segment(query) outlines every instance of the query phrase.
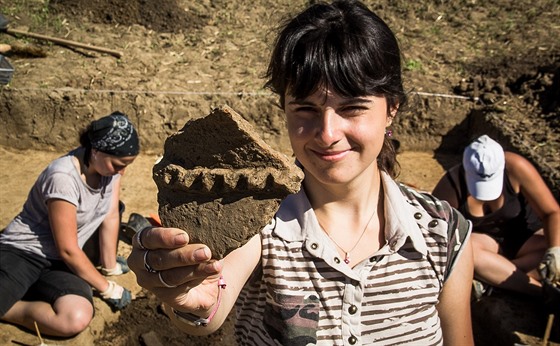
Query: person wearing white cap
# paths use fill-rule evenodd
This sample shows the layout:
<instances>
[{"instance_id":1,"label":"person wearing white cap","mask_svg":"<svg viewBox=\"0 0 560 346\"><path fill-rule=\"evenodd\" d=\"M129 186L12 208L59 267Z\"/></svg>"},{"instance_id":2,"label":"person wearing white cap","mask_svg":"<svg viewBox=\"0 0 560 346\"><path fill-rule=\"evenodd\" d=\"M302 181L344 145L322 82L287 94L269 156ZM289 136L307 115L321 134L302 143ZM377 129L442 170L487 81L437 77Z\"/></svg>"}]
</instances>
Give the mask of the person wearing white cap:
<instances>
[{"instance_id":1,"label":"person wearing white cap","mask_svg":"<svg viewBox=\"0 0 560 346\"><path fill-rule=\"evenodd\" d=\"M553 283L560 281L560 208L552 193L536 169L527 159L513 152L505 151L500 144L486 135L482 135L465 148L462 162L448 170L433 190L433 195L447 201L473 223L473 232L472 236L474 259L475 278L488 285L536 296L542 293L542 280L548 280Z\"/></svg>"}]
</instances>

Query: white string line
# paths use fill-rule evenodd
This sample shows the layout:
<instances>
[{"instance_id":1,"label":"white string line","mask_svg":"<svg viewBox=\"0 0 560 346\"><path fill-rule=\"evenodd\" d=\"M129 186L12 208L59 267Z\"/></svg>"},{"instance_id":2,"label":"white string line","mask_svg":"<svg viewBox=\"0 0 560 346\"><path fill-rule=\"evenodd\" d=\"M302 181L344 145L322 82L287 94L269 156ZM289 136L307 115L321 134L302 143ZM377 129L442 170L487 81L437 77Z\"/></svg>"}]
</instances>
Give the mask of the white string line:
<instances>
[{"instance_id":1,"label":"white string line","mask_svg":"<svg viewBox=\"0 0 560 346\"><path fill-rule=\"evenodd\" d=\"M81 92L88 93L111 94L147 94L170 95L210 95L233 96L265 96L269 97L276 96L275 94L268 92L247 92L243 91L233 92L214 92L202 91L198 92L194 91L164 91L142 90L124 90L102 89L88 89L66 88L56 88L52 89L38 88L10 88L16 91L41 91L50 92L54 91L61 92ZM423 92L410 92L410 94L415 94L420 96L437 97L478 101L478 97L472 97L448 94Z\"/></svg>"},{"instance_id":2,"label":"white string line","mask_svg":"<svg viewBox=\"0 0 560 346\"><path fill-rule=\"evenodd\" d=\"M11 88L16 91L37 91L54 92L52 91L61 92L79 92L88 93L111 94L148 94L171 95L211 95L234 96L276 96L272 93L268 92L247 92L243 91L235 92L209 92L203 91L199 92L193 91L164 91L142 90L123 90L101 89L88 89L66 88L56 88L52 89L42 88Z\"/></svg>"},{"instance_id":3,"label":"white string line","mask_svg":"<svg viewBox=\"0 0 560 346\"><path fill-rule=\"evenodd\" d=\"M462 99L476 101L480 100L479 99L478 97L471 97L458 95L446 94L437 93L419 92L411 92L411 94L416 94L420 96L426 96L441 97L445 98Z\"/></svg>"}]
</instances>

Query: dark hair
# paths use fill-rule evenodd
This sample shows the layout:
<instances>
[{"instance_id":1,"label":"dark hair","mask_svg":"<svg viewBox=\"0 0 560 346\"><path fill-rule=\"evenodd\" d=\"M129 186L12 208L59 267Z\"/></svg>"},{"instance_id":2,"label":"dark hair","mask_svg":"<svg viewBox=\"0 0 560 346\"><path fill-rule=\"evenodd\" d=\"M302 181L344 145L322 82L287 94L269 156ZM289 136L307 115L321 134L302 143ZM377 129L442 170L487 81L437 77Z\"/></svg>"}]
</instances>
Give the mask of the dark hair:
<instances>
[{"instance_id":1,"label":"dark hair","mask_svg":"<svg viewBox=\"0 0 560 346\"><path fill-rule=\"evenodd\" d=\"M387 111L405 103L406 97L402 84L401 69L401 54L396 37L384 21L359 1L335 1L331 4L316 3L282 25L276 40L266 75L267 81L265 86L279 95L281 107L284 108L285 96L287 92L296 98L304 98L324 86L345 97L353 97L373 95L386 97L388 107ZM378 159L379 167L394 177L398 174L398 164L395 151L390 139L386 138Z\"/></svg>"},{"instance_id":2,"label":"dark hair","mask_svg":"<svg viewBox=\"0 0 560 346\"><path fill-rule=\"evenodd\" d=\"M89 133L92 127L92 123L90 123L87 127L80 132L79 141L80 145L85 149L84 153L84 157L83 160L86 167L89 167L90 159L91 157L92 147Z\"/></svg>"}]
</instances>

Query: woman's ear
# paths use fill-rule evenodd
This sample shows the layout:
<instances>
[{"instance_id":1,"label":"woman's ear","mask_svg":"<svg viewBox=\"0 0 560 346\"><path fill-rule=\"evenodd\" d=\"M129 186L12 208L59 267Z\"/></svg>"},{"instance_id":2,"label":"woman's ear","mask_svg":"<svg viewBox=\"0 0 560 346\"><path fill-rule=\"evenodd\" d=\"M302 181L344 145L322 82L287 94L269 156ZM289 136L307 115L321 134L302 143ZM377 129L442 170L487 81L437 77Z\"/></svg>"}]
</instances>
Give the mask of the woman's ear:
<instances>
[{"instance_id":1,"label":"woman's ear","mask_svg":"<svg viewBox=\"0 0 560 346\"><path fill-rule=\"evenodd\" d=\"M386 127L390 126L391 125L394 118L396 117L399 106L398 104L390 108L389 113L387 117L387 122Z\"/></svg>"}]
</instances>

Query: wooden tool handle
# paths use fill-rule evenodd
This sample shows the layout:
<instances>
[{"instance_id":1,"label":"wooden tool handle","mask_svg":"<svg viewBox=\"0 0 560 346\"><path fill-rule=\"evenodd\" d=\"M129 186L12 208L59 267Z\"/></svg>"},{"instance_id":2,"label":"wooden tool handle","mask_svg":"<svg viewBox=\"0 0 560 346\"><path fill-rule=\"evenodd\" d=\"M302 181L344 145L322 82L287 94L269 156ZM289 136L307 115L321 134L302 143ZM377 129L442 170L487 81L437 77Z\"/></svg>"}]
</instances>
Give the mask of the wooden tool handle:
<instances>
[{"instance_id":1,"label":"wooden tool handle","mask_svg":"<svg viewBox=\"0 0 560 346\"><path fill-rule=\"evenodd\" d=\"M43 40L51 41L62 45L71 46L77 47L90 50L106 53L114 56L118 58L123 57L121 52L105 48L85 44L73 41L57 38L39 34L23 31L11 29L6 29L6 32L10 34L16 34L30 37Z\"/></svg>"}]
</instances>

